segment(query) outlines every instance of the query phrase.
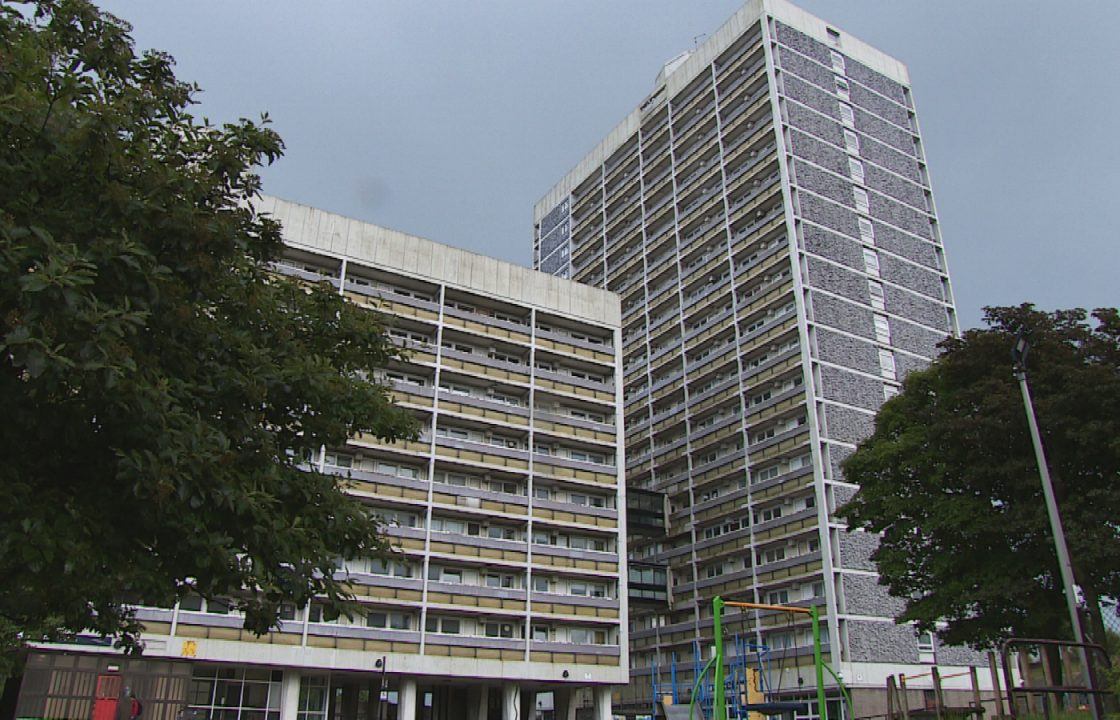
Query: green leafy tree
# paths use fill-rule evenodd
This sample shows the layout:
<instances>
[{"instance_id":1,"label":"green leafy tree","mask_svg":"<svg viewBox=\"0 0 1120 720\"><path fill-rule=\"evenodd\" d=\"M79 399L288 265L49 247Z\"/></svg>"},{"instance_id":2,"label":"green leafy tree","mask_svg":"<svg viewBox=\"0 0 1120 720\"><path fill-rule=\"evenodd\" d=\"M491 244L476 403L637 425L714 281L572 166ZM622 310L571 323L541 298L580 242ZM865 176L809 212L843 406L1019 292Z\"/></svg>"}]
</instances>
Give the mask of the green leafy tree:
<instances>
[{"instance_id":1,"label":"green leafy tree","mask_svg":"<svg viewBox=\"0 0 1120 720\"><path fill-rule=\"evenodd\" d=\"M987 328L971 330L942 344L943 354L926 370L909 374L901 394L887 402L876 417L875 431L844 463L845 478L862 486L856 497L839 512L851 526L881 533L881 543L874 556L883 585L906 604L899 621L915 621L921 629L935 630L938 620L948 623L938 634L947 642L986 646L1009 636L1071 638L1058 567L1020 391L1011 369L1010 349L1019 330L1030 333L1029 380L1077 579L1084 593L1093 636L1104 642L1098 599L1120 594L1120 327L1117 310L1041 312L1025 305L985 309Z\"/></svg>"},{"instance_id":2,"label":"green leafy tree","mask_svg":"<svg viewBox=\"0 0 1120 720\"><path fill-rule=\"evenodd\" d=\"M176 80L169 55L134 53L129 26L83 0L43 0L34 4L0 5L0 449L0 659L29 640L88 630L114 636L132 648L138 626L127 607L130 600L167 605L186 592L235 596L250 629L260 634L275 624L279 604L325 594L328 611L346 610L352 599L334 574L339 558L375 555L387 549L375 520L329 476L301 469L302 460L359 432L391 440L413 435L413 422L380 385L367 380L396 353L374 315L347 304L329 286L310 287L269 275L268 266L282 250L279 224L252 209L261 184L254 168L281 155L282 142L263 120L215 126L190 114L196 87Z\"/></svg>"}]
</instances>

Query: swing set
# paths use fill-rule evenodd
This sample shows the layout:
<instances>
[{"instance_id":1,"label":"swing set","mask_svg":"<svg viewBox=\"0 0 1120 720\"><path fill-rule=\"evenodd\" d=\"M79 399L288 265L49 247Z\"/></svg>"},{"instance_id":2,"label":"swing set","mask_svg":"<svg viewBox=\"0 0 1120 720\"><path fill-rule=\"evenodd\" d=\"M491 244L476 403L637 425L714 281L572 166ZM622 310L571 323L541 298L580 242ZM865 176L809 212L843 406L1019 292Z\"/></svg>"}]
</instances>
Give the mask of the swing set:
<instances>
[{"instance_id":1,"label":"swing set","mask_svg":"<svg viewBox=\"0 0 1120 720\"><path fill-rule=\"evenodd\" d=\"M728 720L724 655L723 613L725 607L782 612L791 615L809 615L812 625L814 666L815 670L817 710L819 720L828 720L824 680L826 669L836 681L850 708L851 700L841 680L828 664L822 660L819 610L816 606L804 607L778 605L733 601L726 601L717 595L712 602L713 612L714 654L697 677L690 700L689 713L690 720L694 718L695 705L701 689L704 676L711 670L714 694L711 720ZM804 702L768 702L748 704L745 709L767 715L800 710L804 708Z\"/></svg>"}]
</instances>

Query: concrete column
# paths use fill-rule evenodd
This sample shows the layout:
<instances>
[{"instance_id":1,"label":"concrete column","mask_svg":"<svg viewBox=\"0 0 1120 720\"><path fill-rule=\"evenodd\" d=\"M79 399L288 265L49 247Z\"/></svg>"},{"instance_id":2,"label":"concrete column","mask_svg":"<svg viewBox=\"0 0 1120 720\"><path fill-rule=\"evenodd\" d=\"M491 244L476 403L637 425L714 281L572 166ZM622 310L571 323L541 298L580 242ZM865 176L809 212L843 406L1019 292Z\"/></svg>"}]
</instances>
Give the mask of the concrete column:
<instances>
[{"instance_id":1,"label":"concrete column","mask_svg":"<svg viewBox=\"0 0 1120 720\"><path fill-rule=\"evenodd\" d=\"M502 686L502 720L522 720L521 715L521 699L520 688L517 684L507 683Z\"/></svg>"},{"instance_id":2,"label":"concrete column","mask_svg":"<svg viewBox=\"0 0 1120 720\"><path fill-rule=\"evenodd\" d=\"M467 716L468 720L488 720L488 714L489 686L473 686L468 689Z\"/></svg>"},{"instance_id":3,"label":"concrete column","mask_svg":"<svg viewBox=\"0 0 1120 720\"><path fill-rule=\"evenodd\" d=\"M576 720L576 701L574 689L569 688L553 689L555 720Z\"/></svg>"},{"instance_id":4,"label":"concrete column","mask_svg":"<svg viewBox=\"0 0 1120 720\"><path fill-rule=\"evenodd\" d=\"M281 690L281 697L280 720L297 720L298 715L300 687L301 678L300 673L294 670L288 669L283 671Z\"/></svg>"},{"instance_id":5,"label":"concrete column","mask_svg":"<svg viewBox=\"0 0 1120 720\"><path fill-rule=\"evenodd\" d=\"M415 680L401 678L398 692L398 720L415 720L417 715L417 685Z\"/></svg>"},{"instance_id":6,"label":"concrete column","mask_svg":"<svg viewBox=\"0 0 1120 720\"><path fill-rule=\"evenodd\" d=\"M593 717L597 720L612 720L612 694L610 686L595 686L593 689L594 701L594 712Z\"/></svg>"}]
</instances>

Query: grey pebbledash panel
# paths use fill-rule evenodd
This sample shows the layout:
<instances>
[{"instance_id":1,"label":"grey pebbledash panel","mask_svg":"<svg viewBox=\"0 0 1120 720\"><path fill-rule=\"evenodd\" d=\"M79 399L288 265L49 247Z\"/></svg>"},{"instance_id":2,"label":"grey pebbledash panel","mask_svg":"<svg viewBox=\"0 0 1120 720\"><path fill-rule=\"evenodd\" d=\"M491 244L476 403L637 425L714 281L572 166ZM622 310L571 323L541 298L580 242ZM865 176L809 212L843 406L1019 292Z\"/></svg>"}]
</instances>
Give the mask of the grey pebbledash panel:
<instances>
[{"instance_id":1,"label":"grey pebbledash panel","mask_svg":"<svg viewBox=\"0 0 1120 720\"><path fill-rule=\"evenodd\" d=\"M874 339L875 335L872 311L849 302L819 293L811 293L811 304L813 311L813 320L818 324L840 329L852 334Z\"/></svg>"},{"instance_id":2,"label":"grey pebbledash panel","mask_svg":"<svg viewBox=\"0 0 1120 720\"><path fill-rule=\"evenodd\" d=\"M966 646L941 645L938 639L936 651L936 659L939 664L983 667L987 665L987 661L985 653Z\"/></svg>"},{"instance_id":3,"label":"grey pebbledash panel","mask_svg":"<svg viewBox=\"0 0 1120 720\"><path fill-rule=\"evenodd\" d=\"M855 83L849 83L851 103L855 106L861 108L903 128L911 128L908 111L903 106L887 99Z\"/></svg>"},{"instance_id":4,"label":"grey pebbledash panel","mask_svg":"<svg viewBox=\"0 0 1120 720\"><path fill-rule=\"evenodd\" d=\"M834 506L834 510L838 510L855 497L857 490L854 488L843 486L834 486L833 493L835 499ZM844 458L851 454L850 449L832 446L831 451L836 456L832 458L834 479L841 479L842 472L840 469L840 464ZM843 450L847 452L843 454L836 455L835 450Z\"/></svg>"},{"instance_id":5,"label":"grey pebbledash panel","mask_svg":"<svg viewBox=\"0 0 1120 720\"><path fill-rule=\"evenodd\" d=\"M899 381L904 380L907 375L916 370L923 370L928 368L929 364L928 360L917 358L913 356L900 353L896 353L895 359L896 367L896 374Z\"/></svg>"},{"instance_id":6,"label":"grey pebbledash panel","mask_svg":"<svg viewBox=\"0 0 1120 720\"><path fill-rule=\"evenodd\" d=\"M845 531L838 534L839 548L839 555L835 559L837 567L848 569L871 571L878 570L871 556L879 546L878 534L861 531Z\"/></svg>"},{"instance_id":7,"label":"grey pebbledash panel","mask_svg":"<svg viewBox=\"0 0 1120 720\"><path fill-rule=\"evenodd\" d=\"M898 259L885 253L880 253L880 274L883 280L901 285L916 292L936 300L944 300L944 288L940 274Z\"/></svg>"},{"instance_id":8,"label":"grey pebbledash panel","mask_svg":"<svg viewBox=\"0 0 1120 720\"><path fill-rule=\"evenodd\" d=\"M547 235L564 220L567 219L570 199L566 198L541 219L540 225L540 235L542 238Z\"/></svg>"},{"instance_id":9,"label":"grey pebbledash panel","mask_svg":"<svg viewBox=\"0 0 1120 720\"><path fill-rule=\"evenodd\" d=\"M805 222L801 227L801 233L803 241L803 248L806 252L814 254L855 269L864 269L864 261L861 244L850 238L827 230Z\"/></svg>"},{"instance_id":10,"label":"grey pebbledash panel","mask_svg":"<svg viewBox=\"0 0 1120 720\"><path fill-rule=\"evenodd\" d=\"M934 245L931 240L924 240L879 222L873 221L873 225L876 245L888 251L912 261L940 271L941 270Z\"/></svg>"},{"instance_id":11,"label":"grey pebbledash panel","mask_svg":"<svg viewBox=\"0 0 1120 720\"><path fill-rule=\"evenodd\" d=\"M947 333L938 333L896 318L890 318L892 345L898 348L926 357L933 358L939 355L937 344L947 337Z\"/></svg>"},{"instance_id":12,"label":"grey pebbledash panel","mask_svg":"<svg viewBox=\"0 0 1120 720\"><path fill-rule=\"evenodd\" d=\"M821 366L822 389L820 394L825 398L873 411L877 410L883 402L883 381L829 366Z\"/></svg>"},{"instance_id":13,"label":"grey pebbledash panel","mask_svg":"<svg viewBox=\"0 0 1120 720\"><path fill-rule=\"evenodd\" d=\"M821 115L806 107L796 103L787 103L786 108L790 125L810 133L820 138L839 146L843 146L844 141L842 127L838 121Z\"/></svg>"},{"instance_id":14,"label":"grey pebbledash panel","mask_svg":"<svg viewBox=\"0 0 1120 720\"><path fill-rule=\"evenodd\" d=\"M800 188L811 191L848 207L854 208L854 201L851 180L837 177L803 161L795 159L793 165L795 183ZM807 214L803 213L803 218L812 219Z\"/></svg>"},{"instance_id":15,"label":"grey pebbledash panel","mask_svg":"<svg viewBox=\"0 0 1120 720\"><path fill-rule=\"evenodd\" d=\"M864 135L860 135L860 157L917 182L922 180L917 158L904 154L879 141Z\"/></svg>"},{"instance_id":16,"label":"grey pebbledash panel","mask_svg":"<svg viewBox=\"0 0 1120 720\"><path fill-rule=\"evenodd\" d=\"M800 103L834 119L839 123L839 109L837 99L834 93L827 92L793 75L787 75L782 78L781 85L785 96L789 99Z\"/></svg>"},{"instance_id":17,"label":"grey pebbledash panel","mask_svg":"<svg viewBox=\"0 0 1120 720\"><path fill-rule=\"evenodd\" d=\"M866 276L858 274L849 269L829 263L813 257L807 257L808 272L804 280L807 286L824 290L863 304L869 304L870 298Z\"/></svg>"},{"instance_id":18,"label":"grey pebbledash panel","mask_svg":"<svg viewBox=\"0 0 1120 720\"><path fill-rule=\"evenodd\" d=\"M846 75L853 80L867 86L894 101L906 105L905 89L902 85L873 70L858 62L848 58L846 62Z\"/></svg>"},{"instance_id":19,"label":"grey pebbledash panel","mask_svg":"<svg viewBox=\"0 0 1120 720\"><path fill-rule=\"evenodd\" d=\"M826 45L795 29L780 22L776 22L776 38L779 43L786 45L819 62L826 65L830 65L830 49Z\"/></svg>"},{"instance_id":20,"label":"grey pebbledash panel","mask_svg":"<svg viewBox=\"0 0 1120 720\"><path fill-rule=\"evenodd\" d=\"M544 258L540 264L540 271L554 275L561 271L566 273L569 268L569 262L570 250L568 244L562 244L549 256Z\"/></svg>"},{"instance_id":21,"label":"grey pebbledash panel","mask_svg":"<svg viewBox=\"0 0 1120 720\"><path fill-rule=\"evenodd\" d=\"M939 303L894 286L884 286L886 308L889 312L945 332L949 333L949 322L946 307Z\"/></svg>"},{"instance_id":22,"label":"grey pebbledash panel","mask_svg":"<svg viewBox=\"0 0 1120 720\"><path fill-rule=\"evenodd\" d=\"M825 436L831 439L852 444L857 444L870 436L874 428L874 418L872 414L844 407L829 404L824 407L825 422L827 429Z\"/></svg>"},{"instance_id":23,"label":"grey pebbledash panel","mask_svg":"<svg viewBox=\"0 0 1120 720\"><path fill-rule=\"evenodd\" d=\"M855 620L847 620L848 643L852 661L916 663L920 660L917 648L916 635L909 625L897 625L892 622L879 622Z\"/></svg>"},{"instance_id":24,"label":"grey pebbledash panel","mask_svg":"<svg viewBox=\"0 0 1120 720\"><path fill-rule=\"evenodd\" d=\"M857 215L853 210L808 193L798 193L797 202L800 212L800 217L854 238L859 238Z\"/></svg>"},{"instance_id":25,"label":"grey pebbledash panel","mask_svg":"<svg viewBox=\"0 0 1120 720\"><path fill-rule=\"evenodd\" d=\"M819 140L812 136L797 130L791 130L790 134L792 154L796 157L808 160L838 174L845 175L849 173L848 155L842 150Z\"/></svg>"},{"instance_id":26,"label":"grey pebbledash panel","mask_svg":"<svg viewBox=\"0 0 1120 720\"><path fill-rule=\"evenodd\" d=\"M835 85L834 74L828 69L787 48L779 46L777 59L779 68L784 72L793 74L823 89L835 92Z\"/></svg>"},{"instance_id":27,"label":"grey pebbledash panel","mask_svg":"<svg viewBox=\"0 0 1120 720\"><path fill-rule=\"evenodd\" d=\"M889 145L907 155L917 157L917 150L912 133L897 127L859 108L854 108L856 129Z\"/></svg>"},{"instance_id":28,"label":"grey pebbledash panel","mask_svg":"<svg viewBox=\"0 0 1120 720\"><path fill-rule=\"evenodd\" d=\"M905 608L905 602L901 599L889 595L887 588L879 583L876 577L863 575L843 574L841 582L846 604L846 612L861 615L893 618L901 614Z\"/></svg>"},{"instance_id":29,"label":"grey pebbledash panel","mask_svg":"<svg viewBox=\"0 0 1120 720\"><path fill-rule=\"evenodd\" d=\"M816 332L819 359L823 362L833 363L870 373L876 373L880 372L877 347L870 343L820 327L818 327ZM882 392L880 387L880 398Z\"/></svg>"},{"instance_id":30,"label":"grey pebbledash panel","mask_svg":"<svg viewBox=\"0 0 1120 720\"><path fill-rule=\"evenodd\" d=\"M869 195L870 214L873 218L882 220L902 229L915 234L927 240L932 240L934 236L930 216L920 211L909 207L880 194L872 192Z\"/></svg>"},{"instance_id":31,"label":"grey pebbledash panel","mask_svg":"<svg viewBox=\"0 0 1120 720\"><path fill-rule=\"evenodd\" d=\"M868 188L888 196L921 211L926 211L928 207L925 190L920 186L879 168L872 164L864 164L865 183Z\"/></svg>"}]
</instances>

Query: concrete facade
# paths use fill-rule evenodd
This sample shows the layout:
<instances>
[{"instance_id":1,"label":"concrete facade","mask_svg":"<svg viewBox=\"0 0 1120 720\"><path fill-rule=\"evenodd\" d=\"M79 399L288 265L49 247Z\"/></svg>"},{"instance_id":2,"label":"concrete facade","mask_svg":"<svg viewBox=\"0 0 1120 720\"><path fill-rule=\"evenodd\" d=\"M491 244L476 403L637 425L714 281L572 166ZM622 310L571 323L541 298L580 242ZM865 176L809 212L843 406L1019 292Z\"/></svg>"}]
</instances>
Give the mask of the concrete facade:
<instances>
[{"instance_id":1,"label":"concrete facade","mask_svg":"<svg viewBox=\"0 0 1120 720\"><path fill-rule=\"evenodd\" d=\"M88 719L94 678L116 672L145 699L147 720L171 720L184 705L215 718L234 712L264 720L362 720L472 717L480 720L528 718L559 703L565 709L609 707L610 687L627 682L628 665L625 531L618 297L608 292L275 198L264 198L257 208L282 222L286 251L273 270L310 283L327 283L352 302L382 315L393 340L410 354L390 364L383 378L398 404L414 413L423 431L417 440L388 444L364 435L308 459L317 469L346 479L346 489L381 517L399 555L389 560L362 559L346 563L345 575L363 608L354 618L327 619L318 603L282 609L281 627L259 639L241 628L242 618L222 603L189 596L172 608L139 607L146 646L143 660L124 660L108 646L46 645L33 658L20 700L20 715ZM60 700L59 687L86 688Z\"/></svg>"},{"instance_id":2,"label":"concrete facade","mask_svg":"<svg viewBox=\"0 0 1120 720\"><path fill-rule=\"evenodd\" d=\"M751 0L696 49L665 66L652 93L536 205L533 262L541 270L619 292L622 298L627 471L631 497L644 496L646 525L631 522L631 564L661 569L666 582L663 602L631 600L631 684L616 700L616 712L648 714L655 694L665 694L673 665L678 689L691 687L694 661L711 644L711 597L818 606L826 617L825 657L856 687L881 690L888 666L905 673L924 662L981 662L975 654L942 648L892 620L901 605L879 586L871 559L876 538L847 531L834 512L855 493L839 464L872 431L874 412L897 391L907 373L927 365L941 340L959 329L906 66L783 0ZM754 611L724 622L730 633L771 648L772 661L785 663L770 683L792 697L804 692L797 667L810 663L811 639L806 625ZM663 526L649 519L648 504L663 503Z\"/></svg>"}]
</instances>

